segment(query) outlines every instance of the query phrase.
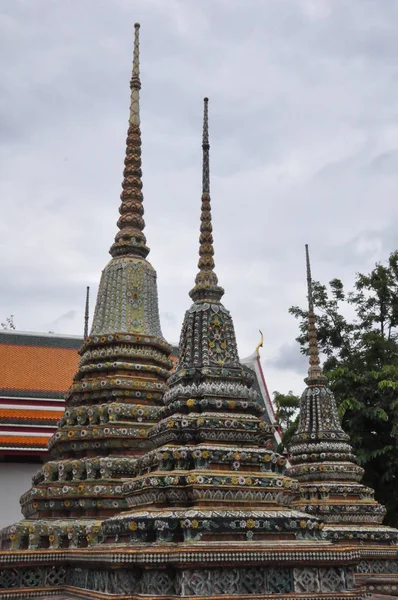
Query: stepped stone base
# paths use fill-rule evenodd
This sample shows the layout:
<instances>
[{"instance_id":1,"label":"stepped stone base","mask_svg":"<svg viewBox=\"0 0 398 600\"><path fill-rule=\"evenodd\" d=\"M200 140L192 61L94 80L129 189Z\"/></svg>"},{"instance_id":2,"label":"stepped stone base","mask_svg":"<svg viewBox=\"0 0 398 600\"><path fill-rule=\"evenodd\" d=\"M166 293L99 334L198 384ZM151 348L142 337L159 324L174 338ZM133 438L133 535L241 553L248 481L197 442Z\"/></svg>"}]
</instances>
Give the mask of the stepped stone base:
<instances>
[{"instance_id":1,"label":"stepped stone base","mask_svg":"<svg viewBox=\"0 0 398 600\"><path fill-rule=\"evenodd\" d=\"M361 600L365 597L364 590L357 587L354 577L354 569L360 557L358 552L350 547L337 548L327 542L312 542L297 540L289 545L251 543L224 545L220 544L146 545L122 549L103 546L96 549L56 551L45 550L10 552L0 555L0 600L13 600L48 597L137 600L142 597L172 600L183 597L195 600L229 598L236 600L296 599Z\"/></svg>"}]
</instances>

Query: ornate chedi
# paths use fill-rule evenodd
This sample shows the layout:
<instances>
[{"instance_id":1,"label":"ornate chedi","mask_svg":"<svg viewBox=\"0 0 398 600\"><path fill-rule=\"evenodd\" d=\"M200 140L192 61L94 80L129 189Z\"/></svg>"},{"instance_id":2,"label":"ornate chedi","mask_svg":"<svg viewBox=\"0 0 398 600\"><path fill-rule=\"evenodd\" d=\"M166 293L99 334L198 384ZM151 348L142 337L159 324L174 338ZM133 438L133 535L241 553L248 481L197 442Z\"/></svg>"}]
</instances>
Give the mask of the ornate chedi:
<instances>
[{"instance_id":1,"label":"ornate chedi","mask_svg":"<svg viewBox=\"0 0 398 600\"><path fill-rule=\"evenodd\" d=\"M33 478L33 486L21 499L24 520L2 531L2 549L27 550L90 547L99 540L102 519L128 507L122 492L123 481L134 473L135 458L152 447L146 433L158 419L166 381L172 366L169 356L171 349L162 336L158 310L156 272L146 259L149 251L144 234L139 101L140 84L139 73L139 24L135 25L134 59L131 83L131 103L118 231L110 251L112 258L103 271L90 335L84 339L78 371L66 397L66 410L49 445L50 459Z\"/></svg>"},{"instance_id":2,"label":"ornate chedi","mask_svg":"<svg viewBox=\"0 0 398 600\"><path fill-rule=\"evenodd\" d=\"M106 593L118 598L158 597L175 598L227 597L232 598L358 598L362 595L353 588L353 567L359 555L348 546L337 547L322 538L320 520L288 507L297 489L297 482L284 474L285 459L273 451L273 427L261 419L263 408L253 387L253 379L239 363L232 318L221 302L224 291L219 285L214 269L209 183L209 155L207 102L205 98L203 145L203 185L201 219L199 271L190 295L194 302L185 315L179 347L179 361L164 398L165 408L161 419L149 433L156 447L136 460L134 477L123 486L130 509L104 521L101 529L103 542L95 548L96 560L106 564L104 569L92 564L72 566L68 576L70 589L94 597L104 597Z\"/></svg>"},{"instance_id":3,"label":"ornate chedi","mask_svg":"<svg viewBox=\"0 0 398 600\"><path fill-rule=\"evenodd\" d=\"M324 523L323 533L327 538L337 543L350 541L360 545L362 560L358 567L357 579L363 581L373 576L395 580L396 591L398 595L398 556L397 552L398 530L382 525L386 509L374 499L374 491L360 483L365 470L358 465L349 438L340 425L336 403L320 364L312 291L312 285L308 246L306 246L308 297L309 310L308 314L309 366L308 375L305 380L307 387L304 391L301 399L299 423L297 433L293 438L289 450L291 466L289 474L300 482L299 497L293 504L297 509L305 511L309 515L319 517Z\"/></svg>"}]
</instances>

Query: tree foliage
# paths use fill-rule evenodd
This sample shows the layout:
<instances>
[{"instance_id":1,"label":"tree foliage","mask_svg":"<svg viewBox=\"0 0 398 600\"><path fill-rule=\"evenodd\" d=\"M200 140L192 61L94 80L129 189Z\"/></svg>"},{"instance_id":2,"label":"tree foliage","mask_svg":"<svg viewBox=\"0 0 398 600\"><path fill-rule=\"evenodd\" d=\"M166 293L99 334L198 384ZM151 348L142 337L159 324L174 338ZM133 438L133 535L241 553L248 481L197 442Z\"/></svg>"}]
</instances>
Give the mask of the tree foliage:
<instances>
[{"instance_id":1,"label":"tree foliage","mask_svg":"<svg viewBox=\"0 0 398 600\"><path fill-rule=\"evenodd\" d=\"M5 319L5 321L0 323L0 326L2 330L15 330L16 328L16 326L14 322L14 315L11 314L10 316Z\"/></svg>"},{"instance_id":2,"label":"tree foliage","mask_svg":"<svg viewBox=\"0 0 398 600\"><path fill-rule=\"evenodd\" d=\"M290 446L291 439L296 431L298 423L300 397L295 395L291 390L287 394L283 394L277 391L274 392L274 400L277 410L276 417L282 431L282 443L278 450L280 453Z\"/></svg>"},{"instance_id":3,"label":"tree foliage","mask_svg":"<svg viewBox=\"0 0 398 600\"><path fill-rule=\"evenodd\" d=\"M341 280L333 278L328 287L318 282L313 282L313 290L320 349L325 358L323 367L331 388L335 395L343 427L349 435L360 465L366 469L363 483L375 489L377 500L386 505L388 512L385 523L398 525L398 308L398 251L391 254L386 264L378 263L368 275L357 274L353 290L347 293ZM279 414L287 421L283 442L288 443L294 433L296 422L293 406L299 400L290 393L286 395L276 393L275 397ZM298 307L292 307L289 312L300 321L300 334L297 339L303 353L308 353L307 320L307 311Z\"/></svg>"}]
</instances>

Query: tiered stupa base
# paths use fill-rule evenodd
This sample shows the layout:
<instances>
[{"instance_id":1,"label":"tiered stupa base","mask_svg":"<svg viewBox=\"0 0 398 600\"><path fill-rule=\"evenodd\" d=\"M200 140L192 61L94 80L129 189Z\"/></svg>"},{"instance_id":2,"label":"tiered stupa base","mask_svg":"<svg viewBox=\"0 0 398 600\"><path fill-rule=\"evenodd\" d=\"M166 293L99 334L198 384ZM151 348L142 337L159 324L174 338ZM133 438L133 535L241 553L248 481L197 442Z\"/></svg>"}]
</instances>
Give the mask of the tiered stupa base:
<instances>
[{"instance_id":1,"label":"tiered stupa base","mask_svg":"<svg viewBox=\"0 0 398 600\"><path fill-rule=\"evenodd\" d=\"M130 548L101 547L94 551L74 550L56 551L42 550L35 552L9 552L1 558L8 561L10 567L0 572L0 587L7 583L6 590L0 588L0 597L9 600L62 594L80 598L137 600L142 597L172 600L183 597L200 600L207 598L231 598L238 600L252 598L256 600L296 598L314 600L325 598L360 600L364 597L362 591L354 587L353 568L358 559L357 551L344 546L336 547L328 542L302 543L298 549L298 543L246 542L240 543L235 542L212 544L145 544Z\"/></svg>"}]
</instances>

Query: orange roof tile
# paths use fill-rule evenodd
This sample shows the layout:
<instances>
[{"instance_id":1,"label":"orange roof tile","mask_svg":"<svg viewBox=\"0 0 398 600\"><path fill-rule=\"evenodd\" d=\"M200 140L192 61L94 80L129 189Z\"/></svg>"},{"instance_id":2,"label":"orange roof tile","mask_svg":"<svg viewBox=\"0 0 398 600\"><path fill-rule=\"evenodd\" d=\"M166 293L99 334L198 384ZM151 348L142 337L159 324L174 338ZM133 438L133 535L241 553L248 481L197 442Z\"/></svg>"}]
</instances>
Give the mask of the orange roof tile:
<instances>
[{"instance_id":1,"label":"orange roof tile","mask_svg":"<svg viewBox=\"0 0 398 600\"><path fill-rule=\"evenodd\" d=\"M63 413L62 411L42 410L35 410L13 409L4 409L0 408L0 420L2 419L28 420L32 421L39 420L50 420L56 423L61 417Z\"/></svg>"},{"instance_id":2,"label":"orange roof tile","mask_svg":"<svg viewBox=\"0 0 398 600\"><path fill-rule=\"evenodd\" d=\"M52 434L50 434L47 436L27 436L9 435L5 436L0 434L0 445L11 446L24 446L35 447L39 446L45 448Z\"/></svg>"},{"instance_id":3,"label":"orange roof tile","mask_svg":"<svg viewBox=\"0 0 398 600\"><path fill-rule=\"evenodd\" d=\"M6 344L0 344L0 363L3 367L0 371L0 389L37 390L48 392L66 392L71 384L74 375L77 370L79 357L78 352L74 349Z\"/></svg>"}]
</instances>

